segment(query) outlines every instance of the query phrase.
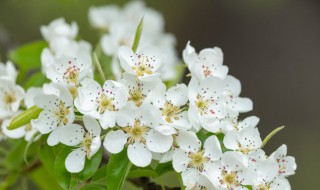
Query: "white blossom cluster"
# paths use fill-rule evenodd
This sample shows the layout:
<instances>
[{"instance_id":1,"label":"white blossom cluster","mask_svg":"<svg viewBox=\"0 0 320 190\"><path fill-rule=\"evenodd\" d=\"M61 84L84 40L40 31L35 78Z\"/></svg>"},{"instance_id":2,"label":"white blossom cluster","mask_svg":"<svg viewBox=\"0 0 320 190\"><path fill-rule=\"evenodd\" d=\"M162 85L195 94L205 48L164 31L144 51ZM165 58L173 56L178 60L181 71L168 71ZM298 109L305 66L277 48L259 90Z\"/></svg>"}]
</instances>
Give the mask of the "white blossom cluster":
<instances>
[{"instance_id":1,"label":"white blossom cluster","mask_svg":"<svg viewBox=\"0 0 320 190\"><path fill-rule=\"evenodd\" d=\"M175 171L181 174L183 183L188 190L233 190L248 189L249 185L254 190L290 190L290 184L286 178L295 173L296 167L295 159L287 154L287 147L283 145L268 157L261 148L262 142L257 126L259 118L253 115L242 120L238 119L240 113L251 111L254 106L249 98L240 97L241 85L239 80L228 74L228 67L223 64L223 53L219 47L202 49L198 54L188 41L183 53L182 57L192 76L188 85L178 84L168 89L163 81L170 78L166 75L173 72L173 66L177 59L175 53L173 36L163 32L163 18L157 11L144 7L142 3L133 2L121 9L113 6L91 8L89 12L90 21L92 25L105 31L101 43L104 53L114 57L114 61L119 62L118 81L107 80L101 85L93 79L93 70L90 43L75 40L78 30L76 23L67 24L63 19L58 19L41 28L41 33L50 46L42 51L42 72L52 81L41 88L30 87L25 94L23 89L15 83L17 73L11 62L0 64L0 120L3 120L2 129L4 134L11 138L20 138L24 136L27 141L32 140L36 134L48 135L47 142L51 147L61 143L74 148L65 161L66 169L73 174L83 170L86 159L90 159L103 146L109 153L116 154L126 149L128 158L135 166L144 167L150 165L153 159L163 163L171 161ZM38 117L24 127L9 131L7 127L11 118L19 112L20 103L24 98L24 107L29 108L35 105L43 109ZM141 15L144 15L144 28L140 45L136 53L131 48L134 37L135 30ZM207 138L202 142L199 133L205 134Z\"/></svg>"}]
</instances>

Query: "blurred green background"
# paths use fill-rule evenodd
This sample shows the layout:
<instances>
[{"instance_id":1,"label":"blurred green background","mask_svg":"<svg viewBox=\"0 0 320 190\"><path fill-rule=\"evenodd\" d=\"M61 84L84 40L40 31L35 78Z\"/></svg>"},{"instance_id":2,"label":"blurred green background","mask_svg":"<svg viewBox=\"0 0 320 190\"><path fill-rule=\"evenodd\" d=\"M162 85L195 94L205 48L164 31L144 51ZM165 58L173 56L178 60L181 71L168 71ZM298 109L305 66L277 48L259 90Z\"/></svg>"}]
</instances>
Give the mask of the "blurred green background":
<instances>
[{"instance_id":1,"label":"blurred green background","mask_svg":"<svg viewBox=\"0 0 320 190\"><path fill-rule=\"evenodd\" d=\"M242 96L249 97L254 101L254 110L249 114L258 115L261 119L259 128L263 137L275 128L281 125L286 125L285 130L275 136L265 148L269 154L283 143L288 145L288 153L296 157L298 167L297 174L289 179L294 190L307 189L319 189L320 183L320 109L320 0L314 0L207 0L166 0L156 1L145 1L150 6L162 12L166 20L166 30L176 35L180 54L189 39L197 50L207 47L218 46L223 49L225 56L225 64L230 68L230 74L235 76L241 80L243 88ZM98 40L98 34L89 26L87 18L88 6L114 3L123 4L127 1L121 0L105 1L99 0L0 0L0 55L2 60L6 60L6 53L13 48L27 42L41 39L39 27L58 17L64 17L69 21L75 20L79 25L81 38L94 43Z\"/></svg>"}]
</instances>

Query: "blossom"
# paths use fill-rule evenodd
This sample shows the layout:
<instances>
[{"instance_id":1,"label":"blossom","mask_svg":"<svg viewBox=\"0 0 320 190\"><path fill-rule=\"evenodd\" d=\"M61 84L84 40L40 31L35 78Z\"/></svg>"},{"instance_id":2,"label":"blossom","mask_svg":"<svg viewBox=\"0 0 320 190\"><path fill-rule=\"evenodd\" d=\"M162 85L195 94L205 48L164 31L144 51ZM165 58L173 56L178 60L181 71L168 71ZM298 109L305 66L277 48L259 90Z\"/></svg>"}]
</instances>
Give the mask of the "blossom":
<instances>
[{"instance_id":1,"label":"blossom","mask_svg":"<svg viewBox=\"0 0 320 190\"><path fill-rule=\"evenodd\" d=\"M224 120L222 125L225 126L221 129L225 132L223 133L227 133L230 131L234 131L239 132L246 128L251 127L256 127L258 124L260 120L257 116L249 116L242 120L238 120L238 117L232 117L229 119Z\"/></svg>"},{"instance_id":2,"label":"blossom","mask_svg":"<svg viewBox=\"0 0 320 190\"><path fill-rule=\"evenodd\" d=\"M227 76L228 71L228 67L223 65L223 54L220 48L216 47L212 48L208 48L201 50L199 54L196 53L194 47L191 46L189 41L186 46L186 47L183 51L183 59L186 64L188 67L192 75L193 76L200 80L204 80L206 78L213 77L217 77L223 79Z\"/></svg>"},{"instance_id":3,"label":"blossom","mask_svg":"<svg viewBox=\"0 0 320 190\"><path fill-rule=\"evenodd\" d=\"M144 104L137 108L133 103L129 103L121 109L117 118L117 123L120 127L120 129L115 131L110 131L106 136L103 144L106 149L110 152L115 154L121 152L126 145L127 149L127 154L129 159L133 164L137 166L142 167L148 166L151 162L152 158L152 152L161 153L167 152L171 147L173 140L172 136L167 136L160 133L154 130L154 126L157 126L162 120L157 116L161 115L160 111L155 107L149 104Z\"/></svg>"},{"instance_id":4,"label":"blossom","mask_svg":"<svg viewBox=\"0 0 320 190\"><path fill-rule=\"evenodd\" d=\"M287 176L294 175L297 168L297 166L295 162L295 158L291 156L286 156L287 154L287 146L285 145L281 145L276 151L269 156L278 163L278 173L280 176L287 177Z\"/></svg>"},{"instance_id":5,"label":"blossom","mask_svg":"<svg viewBox=\"0 0 320 190\"><path fill-rule=\"evenodd\" d=\"M238 190L243 189L243 190L247 189L244 185L252 185L257 183L257 179L258 175L254 170L248 167L248 159L242 153L229 151L222 154L221 161L217 162L212 165L210 165L206 171L206 174L210 180L216 187L218 189Z\"/></svg>"},{"instance_id":6,"label":"blossom","mask_svg":"<svg viewBox=\"0 0 320 190\"><path fill-rule=\"evenodd\" d=\"M153 92L155 92L158 87L163 85L162 81L159 78L155 80L151 81L145 81L137 80L135 76L127 73L124 73L122 78L119 82L123 84L126 88L128 96L128 102L133 102L136 106L140 106L145 102L149 102L154 99L154 95Z\"/></svg>"},{"instance_id":7,"label":"blossom","mask_svg":"<svg viewBox=\"0 0 320 190\"><path fill-rule=\"evenodd\" d=\"M213 164L213 162L219 160L222 154L221 146L218 138L214 135L208 137L204 143L203 148L201 148L201 143L200 141L193 132L187 132L183 133L179 133L176 138L177 145L180 147L176 150L173 156L173 168L178 172L182 172L182 174L187 176L192 175L186 173L194 173L206 171L209 166ZM187 178L183 180L188 180Z\"/></svg>"},{"instance_id":8,"label":"blossom","mask_svg":"<svg viewBox=\"0 0 320 190\"><path fill-rule=\"evenodd\" d=\"M223 83L221 79L214 77L210 77L212 78L207 78L199 82L197 79L193 78L191 80L188 87L189 107L188 113L190 121L195 129L199 131L201 126L207 130L212 132L216 132L220 130L219 119L226 117L226 110L222 101L220 101L224 88Z\"/></svg>"},{"instance_id":9,"label":"blossom","mask_svg":"<svg viewBox=\"0 0 320 190\"><path fill-rule=\"evenodd\" d=\"M19 109L21 100L23 99L24 95L24 90L18 85L17 85L11 80L0 78L0 119L4 119L9 117L15 114Z\"/></svg>"},{"instance_id":10,"label":"blossom","mask_svg":"<svg viewBox=\"0 0 320 190\"><path fill-rule=\"evenodd\" d=\"M73 21L70 25L65 22L64 18L59 18L54 20L47 26L41 26L40 29L42 35L45 39L47 42L53 41L57 38L66 38L73 39L77 36L78 32L78 27L76 23L74 22Z\"/></svg>"},{"instance_id":11,"label":"blossom","mask_svg":"<svg viewBox=\"0 0 320 190\"><path fill-rule=\"evenodd\" d=\"M115 6L116 5L113 5L109 6L105 6L95 7L97 6L90 7L88 15L90 25L96 28L108 31L110 28L111 24L112 24L118 20L121 16L119 7Z\"/></svg>"},{"instance_id":12,"label":"blossom","mask_svg":"<svg viewBox=\"0 0 320 190\"><path fill-rule=\"evenodd\" d=\"M115 81L110 80L106 80L102 88L97 82L91 79L87 80L83 81L82 86L78 90L78 96L75 100L75 105L79 112L84 114L89 115L97 119L99 119L101 126L105 129L109 127L115 127L116 121L117 113L122 106L127 102L128 96L127 92L124 86L120 83Z\"/></svg>"},{"instance_id":13,"label":"blossom","mask_svg":"<svg viewBox=\"0 0 320 190\"><path fill-rule=\"evenodd\" d=\"M150 81L154 80L160 76L160 72L157 72L161 67L163 64L161 57L161 53L159 52L155 49L151 48L147 48L141 49L138 53L134 53L131 48L124 46L122 46L119 50L119 57L121 66L124 70L124 71L128 73L136 76L139 80L146 81Z\"/></svg>"},{"instance_id":14,"label":"blossom","mask_svg":"<svg viewBox=\"0 0 320 190\"><path fill-rule=\"evenodd\" d=\"M13 62L7 61L6 64L0 62L0 79L5 79L10 80L14 82L16 81L17 76L17 72L13 64L11 63Z\"/></svg>"},{"instance_id":15,"label":"blossom","mask_svg":"<svg viewBox=\"0 0 320 190\"><path fill-rule=\"evenodd\" d=\"M165 122L161 126L157 127L158 131L166 135L170 135L176 133L176 129L181 130L187 130L191 128L191 124L189 122L187 112L186 110L182 110L185 108L188 101L188 93L187 95L188 89L185 84L179 84L175 86L170 88L166 92L166 88L165 84L161 83L157 88L150 92L150 96L149 96L147 101L161 110L163 122Z\"/></svg>"},{"instance_id":16,"label":"blossom","mask_svg":"<svg viewBox=\"0 0 320 190\"><path fill-rule=\"evenodd\" d=\"M75 147L75 148L67 157L65 163L66 169L71 173L77 173L83 170L85 163L86 158L90 160L99 150L101 146L101 142L100 138L101 128L96 120L88 116L83 116L84 128L77 124L70 124L66 126L62 127L63 128L60 132L59 136L57 136L59 141L65 145Z\"/></svg>"},{"instance_id":17,"label":"blossom","mask_svg":"<svg viewBox=\"0 0 320 190\"><path fill-rule=\"evenodd\" d=\"M35 105L43 109L37 119L31 120L31 125L37 129L41 134L46 134L50 133L48 140L49 145L53 146L59 143L56 138L59 134L60 127L73 123L75 117L73 105L73 101L72 96L67 88L61 85L57 84L52 85L58 90L58 94L49 94L51 95L42 94L35 96L34 101Z\"/></svg>"}]
</instances>

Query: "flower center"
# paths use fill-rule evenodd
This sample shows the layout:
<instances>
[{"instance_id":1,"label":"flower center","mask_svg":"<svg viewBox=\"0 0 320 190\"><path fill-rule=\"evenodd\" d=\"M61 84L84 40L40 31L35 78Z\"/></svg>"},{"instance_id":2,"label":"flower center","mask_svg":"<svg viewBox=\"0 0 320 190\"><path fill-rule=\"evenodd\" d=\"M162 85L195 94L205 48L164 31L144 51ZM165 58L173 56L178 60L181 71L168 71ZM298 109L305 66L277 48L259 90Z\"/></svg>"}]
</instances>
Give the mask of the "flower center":
<instances>
[{"instance_id":1,"label":"flower center","mask_svg":"<svg viewBox=\"0 0 320 190\"><path fill-rule=\"evenodd\" d=\"M202 69L203 67L203 73L205 77L209 77L212 76L212 71L208 68L210 67L205 66L207 67L203 66Z\"/></svg>"},{"instance_id":2,"label":"flower center","mask_svg":"<svg viewBox=\"0 0 320 190\"><path fill-rule=\"evenodd\" d=\"M142 93L140 89L132 89L131 91L130 89L129 96L130 94L129 101L133 101L134 102L136 106L140 106L142 103L142 102L146 96L143 94Z\"/></svg>"},{"instance_id":3,"label":"flower center","mask_svg":"<svg viewBox=\"0 0 320 190\"><path fill-rule=\"evenodd\" d=\"M113 99L108 98L105 94L101 94L101 95L98 101L98 106L97 111L101 114L102 114L106 111L104 110L115 111L116 111L115 107L112 102Z\"/></svg>"},{"instance_id":4,"label":"flower center","mask_svg":"<svg viewBox=\"0 0 320 190\"><path fill-rule=\"evenodd\" d=\"M195 103L199 110L201 115L207 114L207 110L209 106L209 102L211 101L207 100L204 100L199 94L197 97L197 101L196 99Z\"/></svg>"},{"instance_id":5,"label":"flower center","mask_svg":"<svg viewBox=\"0 0 320 190\"><path fill-rule=\"evenodd\" d=\"M90 159L91 147L91 143L92 145L93 138L90 133L87 132L84 137L82 143L82 147L83 149L86 153L87 158Z\"/></svg>"},{"instance_id":6,"label":"flower center","mask_svg":"<svg viewBox=\"0 0 320 190\"><path fill-rule=\"evenodd\" d=\"M269 185L265 185L261 184L260 186L259 184L259 190L269 190L270 186L269 188Z\"/></svg>"},{"instance_id":7,"label":"flower center","mask_svg":"<svg viewBox=\"0 0 320 190\"><path fill-rule=\"evenodd\" d=\"M222 184L226 184L227 188L229 189L235 186L239 186L240 185L237 180L237 174L234 172L228 173L225 171L222 172L222 177L223 177L221 181L220 179L220 183Z\"/></svg>"},{"instance_id":8,"label":"flower center","mask_svg":"<svg viewBox=\"0 0 320 190\"><path fill-rule=\"evenodd\" d=\"M65 126L68 122L67 114L68 116L70 112L68 108L66 108L64 102L60 101L60 103L58 107L58 110L54 111L54 117L55 117L59 120L58 125L58 127L61 123L62 122Z\"/></svg>"},{"instance_id":9,"label":"flower center","mask_svg":"<svg viewBox=\"0 0 320 190\"><path fill-rule=\"evenodd\" d=\"M67 80L67 83L71 83L76 84L78 80L79 73L79 69L75 67L75 65L72 65L74 66L70 66L71 67L67 68L64 74L63 78Z\"/></svg>"},{"instance_id":10,"label":"flower center","mask_svg":"<svg viewBox=\"0 0 320 190\"><path fill-rule=\"evenodd\" d=\"M138 77L144 76L145 74L149 74L149 75L153 74L152 70L151 69L153 68L149 62L149 60L147 56L139 55L138 56L139 60L137 64L134 64L136 65L131 68L136 72Z\"/></svg>"},{"instance_id":11,"label":"flower center","mask_svg":"<svg viewBox=\"0 0 320 190\"><path fill-rule=\"evenodd\" d=\"M132 144L137 141L138 141L144 144L146 143L146 138L145 140L144 135L149 131L149 127L147 126L141 125L139 120L135 120L134 125L135 126L131 127L130 126L123 129L123 130L131 136L129 138L127 144Z\"/></svg>"},{"instance_id":12,"label":"flower center","mask_svg":"<svg viewBox=\"0 0 320 190\"><path fill-rule=\"evenodd\" d=\"M175 106L171 103L170 102L166 102L163 109L162 107L161 109L162 115L165 116L165 120L170 123L171 121L172 123L172 119L178 120L179 119L179 115L180 111L181 111L179 107Z\"/></svg>"},{"instance_id":13,"label":"flower center","mask_svg":"<svg viewBox=\"0 0 320 190\"><path fill-rule=\"evenodd\" d=\"M188 157L191 159L191 160L188 165L189 168L194 168L202 172L204 168L204 163L208 162L210 160L209 158L204 156L204 152L203 150L195 153L189 153Z\"/></svg>"},{"instance_id":14,"label":"flower center","mask_svg":"<svg viewBox=\"0 0 320 190\"><path fill-rule=\"evenodd\" d=\"M4 100L5 104L11 105L12 103L16 101L16 98L15 93L11 92L5 92Z\"/></svg>"}]
</instances>

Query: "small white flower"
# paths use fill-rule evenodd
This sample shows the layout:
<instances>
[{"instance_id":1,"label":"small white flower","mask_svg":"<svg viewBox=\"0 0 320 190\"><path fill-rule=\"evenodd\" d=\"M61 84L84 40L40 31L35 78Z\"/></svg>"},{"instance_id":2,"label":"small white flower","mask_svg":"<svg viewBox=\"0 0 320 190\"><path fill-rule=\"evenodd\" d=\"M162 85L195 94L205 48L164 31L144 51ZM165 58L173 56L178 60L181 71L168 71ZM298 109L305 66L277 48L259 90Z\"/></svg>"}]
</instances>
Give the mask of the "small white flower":
<instances>
[{"instance_id":1,"label":"small white flower","mask_svg":"<svg viewBox=\"0 0 320 190\"><path fill-rule=\"evenodd\" d=\"M147 48L141 49L138 53L134 53L131 48L125 46L121 46L119 50L119 57L121 66L124 70L124 71L128 73L136 76L139 80L146 81L150 81L154 80L160 76L159 70L163 64L161 56L159 52L153 48Z\"/></svg>"},{"instance_id":2,"label":"small white flower","mask_svg":"<svg viewBox=\"0 0 320 190\"><path fill-rule=\"evenodd\" d=\"M244 154L247 154L260 148L262 144L262 141L258 129L254 127L248 127L239 132L231 131L226 134L224 138L223 142L226 148L233 150L238 151Z\"/></svg>"},{"instance_id":3,"label":"small white flower","mask_svg":"<svg viewBox=\"0 0 320 190\"><path fill-rule=\"evenodd\" d=\"M181 130L187 130L191 128L191 124L189 122L187 112L183 110L188 102L188 87L184 84L179 84L171 88L166 91L166 86L162 82L157 88L150 92L150 96L148 98L148 102L149 102L161 110L163 121L165 123L158 127L157 128L158 131L166 135L170 135L176 133L176 129Z\"/></svg>"},{"instance_id":4,"label":"small white flower","mask_svg":"<svg viewBox=\"0 0 320 190\"><path fill-rule=\"evenodd\" d=\"M176 139L177 145L180 147L175 152L173 156L173 168L178 172L183 172L183 175L188 175L184 173L193 173L198 171L201 172L205 171L209 165L210 165L215 161L219 160L222 154L220 143L217 137L213 135L207 138L202 149L201 147L201 143L193 132L182 132L177 135Z\"/></svg>"},{"instance_id":5,"label":"small white flower","mask_svg":"<svg viewBox=\"0 0 320 190\"><path fill-rule=\"evenodd\" d=\"M110 28L111 24L117 21L121 16L119 7L118 7L114 5L108 5L110 6L90 7L88 15L90 25L96 28L108 31Z\"/></svg>"},{"instance_id":6,"label":"small white flower","mask_svg":"<svg viewBox=\"0 0 320 190\"><path fill-rule=\"evenodd\" d=\"M55 141L55 138L52 138L59 132L55 130L61 127L61 126L65 126L73 123L75 117L73 105L73 101L72 96L67 88L61 85L57 84L53 84L54 87L59 90L58 96L54 94L49 95L43 94L37 95L34 99L35 105L43 109L38 118L34 120L31 120L31 125L37 129L41 134L46 134L50 133L48 140L48 144L52 146L56 145L60 141Z\"/></svg>"},{"instance_id":7,"label":"small white flower","mask_svg":"<svg viewBox=\"0 0 320 190\"><path fill-rule=\"evenodd\" d=\"M288 177L286 176L294 175L297 168L297 166L295 162L295 158L291 156L286 156L287 154L287 147L286 145L282 145L273 153L269 156L272 158L278 163L278 172L279 176Z\"/></svg>"},{"instance_id":8,"label":"small white flower","mask_svg":"<svg viewBox=\"0 0 320 190\"><path fill-rule=\"evenodd\" d=\"M78 92L78 96L75 100L75 105L79 112L89 115L97 119L99 119L101 126L105 129L110 127L114 127L116 123L116 119L118 110L126 103L128 99L128 95L125 87L121 83L110 80L106 80L102 88L97 82L91 79L87 79L82 83L82 87L79 87Z\"/></svg>"},{"instance_id":9,"label":"small white flower","mask_svg":"<svg viewBox=\"0 0 320 190\"><path fill-rule=\"evenodd\" d=\"M0 81L0 119L4 119L9 117L15 114L19 109L21 100L23 99L24 95L24 90L19 86L15 84L12 80L4 79L1 78Z\"/></svg>"},{"instance_id":10,"label":"small white flower","mask_svg":"<svg viewBox=\"0 0 320 190\"><path fill-rule=\"evenodd\" d=\"M101 128L96 120L88 116L84 116L83 120L85 128L77 124L72 124L62 127L59 131L59 135L56 136L57 140L66 145L76 147L68 156L65 162L66 169L71 173L77 173L83 170L85 163L86 158L89 159L98 152L101 146L101 142L100 138Z\"/></svg>"},{"instance_id":11,"label":"small white flower","mask_svg":"<svg viewBox=\"0 0 320 190\"><path fill-rule=\"evenodd\" d=\"M271 182L265 182L265 181L258 185L252 186L252 189L255 190L291 190L291 187L287 179L283 177L278 177L274 178Z\"/></svg>"},{"instance_id":12,"label":"small white flower","mask_svg":"<svg viewBox=\"0 0 320 190\"><path fill-rule=\"evenodd\" d=\"M256 127L258 124L260 120L258 117L254 116L249 116L242 120L238 121L238 117L234 117L229 119L224 120L222 125L224 126L222 129L224 133L228 133L230 131L234 131L239 132L246 128L251 127Z\"/></svg>"},{"instance_id":13,"label":"small white flower","mask_svg":"<svg viewBox=\"0 0 320 190\"><path fill-rule=\"evenodd\" d=\"M6 64L0 62L0 79L5 79L10 80L14 82L16 81L17 76L17 72L13 64L11 63L13 62L7 61Z\"/></svg>"},{"instance_id":14,"label":"small white flower","mask_svg":"<svg viewBox=\"0 0 320 190\"><path fill-rule=\"evenodd\" d=\"M81 81L87 77L93 78L92 77L92 63L91 56L87 54L84 54L74 58L70 57L62 57L58 59L55 61L56 63L52 65L50 65L46 72L47 77L54 82L61 83L64 85L69 86L75 86L77 87Z\"/></svg>"},{"instance_id":15,"label":"small white flower","mask_svg":"<svg viewBox=\"0 0 320 190\"><path fill-rule=\"evenodd\" d=\"M159 118L160 112L157 108L149 104L144 104L137 108L133 103L129 103L119 111L119 115L117 119L117 123L121 128L120 130L112 131L108 133L104 141L104 147L110 152L115 154L121 152L125 146L128 147L127 154L129 159L133 164L137 166L142 167L148 166L151 162L152 158L152 152L161 153L167 152L171 148L173 141L172 136L165 136L153 129L155 125L156 127L161 122L161 118Z\"/></svg>"},{"instance_id":16,"label":"small white flower","mask_svg":"<svg viewBox=\"0 0 320 190\"><path fill-rule=\"evenodd\" d=\"M257 183L257 179L258 175L253 169L248 168L248 159L242 154L238 152L233 152L229 151L224 153L221 158L221 162L217 162L212 165L208 168L206 173L211 181L213 182L218 189L239 190L243 189L244 190L248 189L244 185L253 185Z\"/></svg>"},{"instance_id":17,"label":"small white flower","mask_svg":"<svg viewBox=\"0 0 320 190\"><path fill-rule=\"evenodd\" d=\"M214 77L218 77L222 79L224 79L226 76L228 72L228 67L223 65L223 54L220 48L216 47L212 48L207 48L200 51L199 55L196 53L194 48L190 45L190 41L189 41L186 46L186 47L183 51L183 59L184 61L187 65L192 75L192 76L196 77L200 80L204 80L205 78Z\"/></svg>"},{"instance_id":18,"label":"small white flower","mask_svg":"<svg viewBox=\"0 0 320 190\"><path fill-rule=\"evenodd\" d=\"M188 114L190 121L193 125L196 130L200 130L201 126L207 130L212 132L216 132L220 130L220 123L219 118L226 118L226 111L224 105L220 100L224 87L223 82L221 79L214 77L207 78L199 82L193 76L188 87L188 95L190 104L189 107Z\"/></svg>"},{"instance_id":19,"label":"small white flower","mask_svg":"<svg viewBox=\"0 0 320 190\"><path fill-rule=\"evenodd\" d=\"M133 102L137 107L141 106L145 101L150 102L149 98L150 99L154 99L154 95L153 92L155 92L158 87L162 85L162 80L158 79L151 81L145 81L137 80L137 78L133 75L127 74L129 73L124 73L122 78L119 82L126 86L127 94L129 95L128 100L129 102Z\"/></svg>"},{"instance_id":20,"label":"small white flower","mask_svg":"<svg viewBox=\"0 0 320 190\"><path fill-rule=\"evenodd\" d=\"M77 36L78 32L78 27L76 23L74 22L73 21L70 25L65 22L64 18L60 18L53 20L49 25L45 26L41 26L40 30L42 35L45 39L45 40L49 42L53 41L57 38L66 38L73 39Z\"/></svg>"},{"instance_id":21,"label":"small white flower","mask_svg":"<svg viewBox=\"0 0 320 190\"><path fill-rule=\"evenodd\" d=\"M184 186L186 186L185 190L216 190L216 189L213 184L206 175L203 174L197 171L191 173L190 172L182 174L182 178Z\"/></svg>"},{"instance_id":22,"label":"small white flower","mask_svg":"<svg viewBox=\"0 0 320 190\"><path fill-rule=\"evenodd\" d=\"M230 75L228 75L223 81L225 86L224 93L224 97L226 102L226 106L228 110L229 115L234 116L238 116L239 113L242 113L250 111L253 109L253 105L252 101L248 98L244 98L240 97L239 96L241 92L241 84L239 80L234 77Z\"/></svg>"}]
</instances>

